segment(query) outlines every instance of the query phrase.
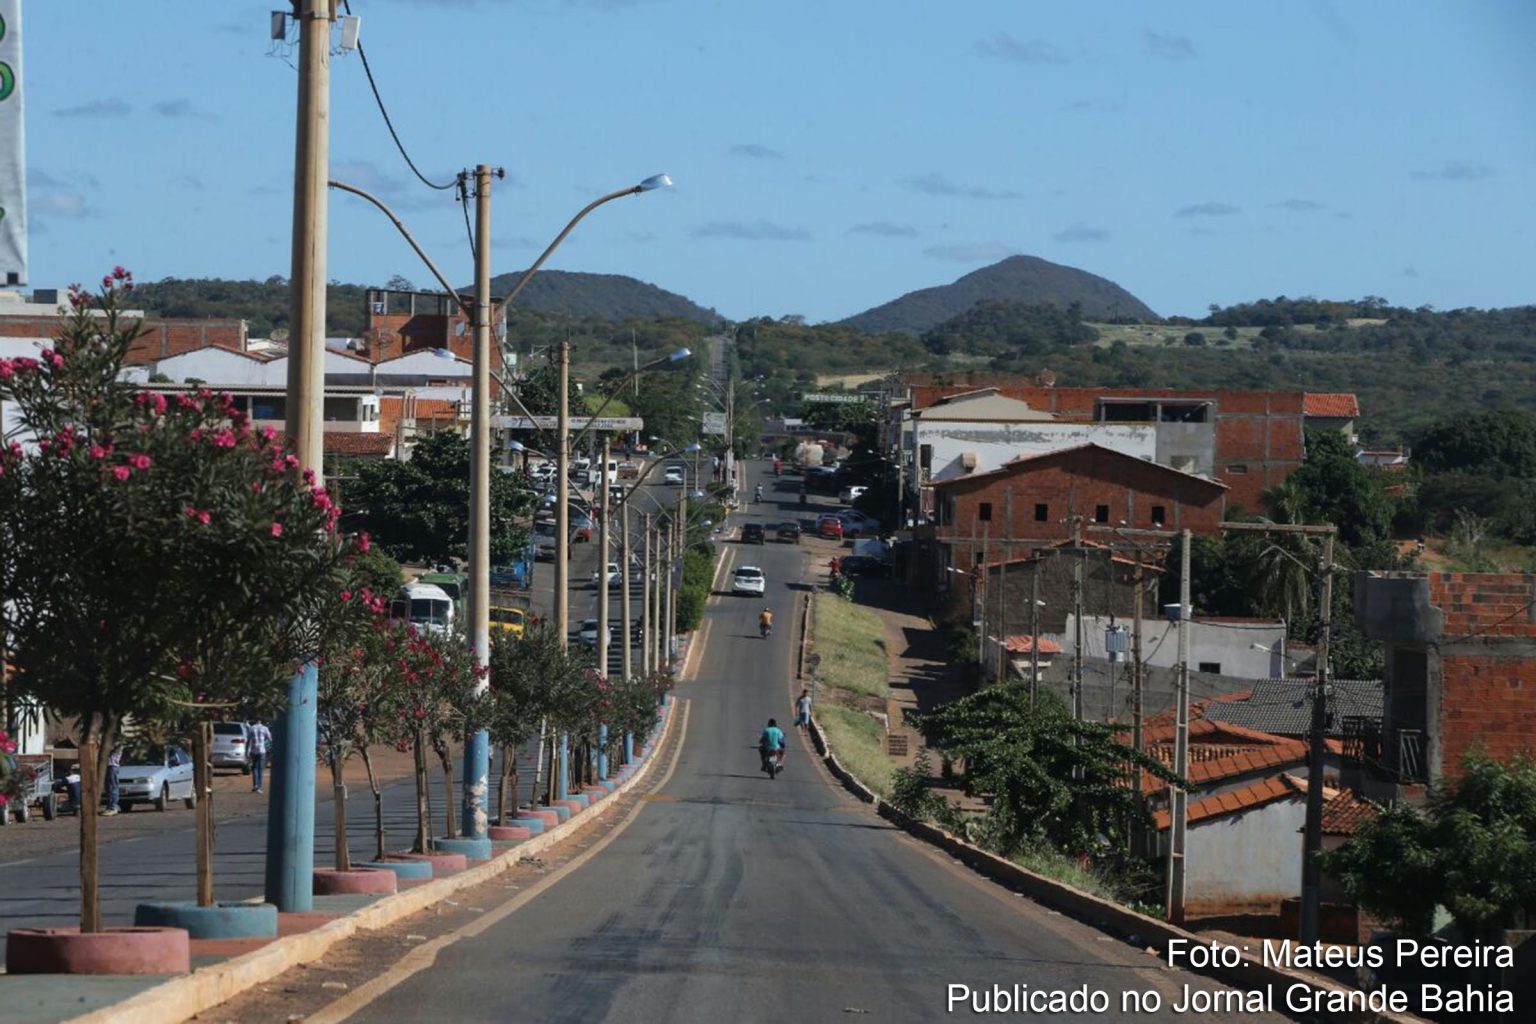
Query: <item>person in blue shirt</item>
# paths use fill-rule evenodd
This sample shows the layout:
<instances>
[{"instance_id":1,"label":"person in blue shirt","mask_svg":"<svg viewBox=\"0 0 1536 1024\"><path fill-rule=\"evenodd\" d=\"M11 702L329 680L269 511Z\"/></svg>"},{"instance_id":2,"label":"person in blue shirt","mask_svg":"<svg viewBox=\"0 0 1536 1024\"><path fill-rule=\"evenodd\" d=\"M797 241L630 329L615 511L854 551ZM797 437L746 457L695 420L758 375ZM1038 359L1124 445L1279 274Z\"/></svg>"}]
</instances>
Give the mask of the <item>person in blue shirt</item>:
<instances>
[{"instance_id":1,"label":"person in blue shirt","mask_svg":"<svg viewBox=\"0 0 1536 1024\"><path fill-rule=\"evenodd\" d=\"M786 746L785 736L782 730L778 727L776 719L770 718L760 737L759 744L759 749L762 761L762 770L767 771L769 767L769 758L773 753L783 754Z\"/></svg>"}]
</instances>

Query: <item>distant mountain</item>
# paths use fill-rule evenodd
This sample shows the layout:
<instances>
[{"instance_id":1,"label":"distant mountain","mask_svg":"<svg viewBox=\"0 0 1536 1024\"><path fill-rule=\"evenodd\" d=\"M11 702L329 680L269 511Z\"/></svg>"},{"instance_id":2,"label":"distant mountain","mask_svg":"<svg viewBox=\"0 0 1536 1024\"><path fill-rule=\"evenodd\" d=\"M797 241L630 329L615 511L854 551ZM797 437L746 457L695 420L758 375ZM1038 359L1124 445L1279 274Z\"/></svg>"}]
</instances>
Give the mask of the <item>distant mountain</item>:
<instances>
[{"instance_id":1,"label":"distant mountain","mask_svg":"<svg viewBox=\"0 0 1536 1024\"><path fill-rule=\"evenodd\" d=\"M712 325L723 319L714 310L699 306L685 297L627 276L546 270L539 270L517 299L516 305L544 312L560 313L574 317L598 317L615 321L631 318L682 318ZM505 295L521 276L519 272L492 277L491 290L493 295Z\"/></svg>"},{"instance_id":2,"label":"distant mountain","mask_svg":"<svg viewBox=\"0 0 1536 1024\"><path fill-rule=\"evenodd\" d=\"M917 334L970 310L978 301L997 300L1031 304L1053 304L1065 309L1073 302L1079 303L1086 319L1157 320L1156 314L1141 301L1113 282L1090 273L1030 256L1014 256L961 277L952 284L914 291L840 322L868 332L899 331Z\"/></svg>"}]
</instances>

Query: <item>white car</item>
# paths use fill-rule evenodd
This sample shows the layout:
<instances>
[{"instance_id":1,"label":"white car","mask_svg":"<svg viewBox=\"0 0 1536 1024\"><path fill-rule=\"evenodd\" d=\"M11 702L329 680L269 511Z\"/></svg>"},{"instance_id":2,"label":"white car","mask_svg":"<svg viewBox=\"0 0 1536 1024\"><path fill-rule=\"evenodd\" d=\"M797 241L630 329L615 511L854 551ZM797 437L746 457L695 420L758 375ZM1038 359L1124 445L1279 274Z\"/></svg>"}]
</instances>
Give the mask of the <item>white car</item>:
<instances>
[{"instance_id":1,"label":"white car","mask_svg":"<svg viewBox=\"0 0 1536 1024\"><path fill-rule=\"evenodd\" d=\"M735 570L732 581L732 593L740 595L754 595L761 596L765 594L766 581L762 569L752 566L741 566Z\"/></svg>"},{"instance_id":2,"label":"white car","mask_svg":"<svg viewBox=\"0 0 1536 1024\"><path fill-rule=\"evenodd\" d=\"M597 618L582 620L578 634L580 642L588 646L595 647L598 643L598 634L599 624ZM611 645L613 639L611 625L606 630L608 641Z\"/></svg>"},{"instance_id":3,"label":"white car","mask_svg":"<svg viewBox=\"0 0 1536 1024\"><path fill-rule=\"evenodd\" d=\"M196 801L192 758L183 748L173 745L147 745L141 749L130 749L124 753L118 772L120 810L127 810L135 804L150 803L159 811L164 811L171 800L181 799L187 808L194 808Z\"/></svg>"},{"instance_id":4,"label":"white car","mask_svg":"<svg viewBox=\"0 0 1536 1024\"><path fill-rule=\"evenodd\" d=\"M622 568L619 562L608 562L606 567L607 579L607 585L611 588L621 588L623 581ZM592 581L595 586L599 583L603 575L602 571L593 571Z\"/></svg>"},{"instance_id":5,"label":"white car","mask_svg":"<svg viewBox=\"0 0 1536 1024\"><path fill-rule=\"evenodd\" d=\"M685 471L682 467L674 466L669 466L663 470L663 480L664 484L681 485L685 482Z\"/></svg>"},{"instance_id":6,"label":"white car","mask_svg":"<svg viewBox=\"0 0 1536 1024\"><path fill-rule=\"evenodd\" d=\"M842 490L839 495L839 501L848 504L852 504L861 496L868 491L868 487L863 485L850 485Z\"/></svg>"}]
</instances>

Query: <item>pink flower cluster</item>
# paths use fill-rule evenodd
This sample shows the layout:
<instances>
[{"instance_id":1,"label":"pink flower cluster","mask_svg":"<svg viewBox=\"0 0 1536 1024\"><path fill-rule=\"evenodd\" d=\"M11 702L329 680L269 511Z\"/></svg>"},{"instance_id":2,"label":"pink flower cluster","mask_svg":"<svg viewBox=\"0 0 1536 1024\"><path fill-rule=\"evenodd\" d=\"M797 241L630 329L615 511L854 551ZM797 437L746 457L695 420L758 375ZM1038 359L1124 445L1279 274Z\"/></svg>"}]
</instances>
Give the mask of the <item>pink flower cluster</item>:
<instances>
[{"instance_id":1,"label":"pink flower cluster","mask_svg":"<svg viewBox=\"0 0 1536 1024\"><path fill-rule=\"evenodd\" d=\"M150 409L153 415L163 415L167 408L167 400L164 394L157 392L139 392L135 397L136 403L142 407L146 407Z\"/></svg>"},{"instance_id":2,"label":"pink flower cluster","mask_svg":"<svg viewBox=\"0 0 1536 1024\"><path fill-rule=\"evenodd\" d=\"M185 507L186 515L204 525L210 524L211 514L208 510L200 510L190 505Z\"/></svg>"},{"instance_id":3,"label":"pink flower cluster","mask_svg":"<svg viewBox=\"0 0 1536 1024\"><path fill-rule=\"evenodd\" d=\"M311 488L311 503L327 514L327 531L334 531L338 520L342 512L341 506L334 501L323 486ZM309 479L313 479L312 471L306 469L305 473Z\"/></svg>"},{"instance_id":4,"label":"pink flower cluster","mask_svg":"<svg viewBox=\"0 0 1536 1024\"><path fill-rule=\"evenodd\" d=\"M0 359L0 381L11 380L15 375L35 372L41 364L36 360L26 357L17 357L13 359Z\"/></svg>"}]
</instances>

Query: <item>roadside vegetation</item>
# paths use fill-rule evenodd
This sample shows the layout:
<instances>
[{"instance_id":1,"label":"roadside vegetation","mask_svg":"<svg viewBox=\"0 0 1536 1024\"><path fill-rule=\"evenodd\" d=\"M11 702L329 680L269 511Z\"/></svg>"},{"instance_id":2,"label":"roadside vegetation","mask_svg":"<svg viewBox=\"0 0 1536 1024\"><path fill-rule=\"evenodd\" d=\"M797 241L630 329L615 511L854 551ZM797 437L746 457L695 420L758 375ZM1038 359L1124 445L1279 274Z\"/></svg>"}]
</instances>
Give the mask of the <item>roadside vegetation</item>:
<instances>
[{"instance_id":1,"label":"roadside vegetation","mask_svg":"<svg viewBox=\"0 0 1536 1024\"><path fill-rule=\"evenodd\" d=\"M889 671L883 621L875 611L858 606L845 596L835 593L816 596L814 614L814 649L821 657L815 715L828 744L842 764L869 788L886 797L891 792L892 766L886 755L886 729L868 710L885 710Z\"/></svg>"}]
</instances>

